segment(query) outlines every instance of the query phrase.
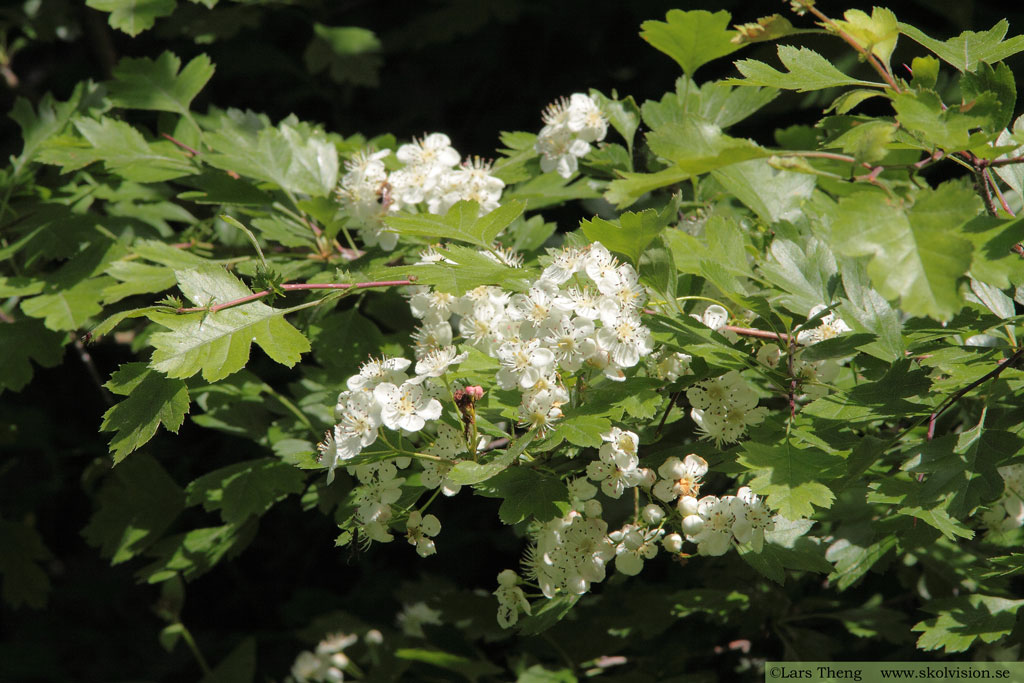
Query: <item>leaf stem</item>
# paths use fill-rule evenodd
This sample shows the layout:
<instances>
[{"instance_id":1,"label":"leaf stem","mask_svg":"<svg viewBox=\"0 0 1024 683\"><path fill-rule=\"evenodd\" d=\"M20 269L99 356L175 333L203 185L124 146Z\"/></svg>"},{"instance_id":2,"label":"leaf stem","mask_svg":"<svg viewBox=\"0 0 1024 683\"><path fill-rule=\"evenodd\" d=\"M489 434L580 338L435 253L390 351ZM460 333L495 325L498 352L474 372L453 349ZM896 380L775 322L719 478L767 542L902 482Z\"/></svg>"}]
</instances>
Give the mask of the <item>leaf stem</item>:
<instances>
[{"instance_id":1,"label":"leaf stem","mask_svg":"<svg viewBox=\"0 0 1024 683\"><path fill-rule=\"evenodd\" d=\"M284 284L279 287L286 291L333 290L363 289L377 287L403 286L413 284L416 278L411 277L405 280L376 281L357 283L317 283L295 284ZM199 312L205 312L212 313L217 311L255 301L271 294L271 290L264 290L259 292L220 304L194 307L180 307L173 310L179 314Z\"/></svg>"}]
</instances>

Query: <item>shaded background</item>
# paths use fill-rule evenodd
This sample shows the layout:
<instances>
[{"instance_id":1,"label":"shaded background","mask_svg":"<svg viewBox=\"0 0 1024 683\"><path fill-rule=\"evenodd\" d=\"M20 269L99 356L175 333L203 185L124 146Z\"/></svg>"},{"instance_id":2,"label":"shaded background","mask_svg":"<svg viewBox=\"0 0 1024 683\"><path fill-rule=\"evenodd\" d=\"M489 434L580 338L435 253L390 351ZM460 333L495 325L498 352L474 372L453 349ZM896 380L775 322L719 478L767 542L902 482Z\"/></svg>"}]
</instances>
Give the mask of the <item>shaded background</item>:
<instances>
[{"instance_id":1,"label":"shaded background","mask_svg":"<svg viewBox=\"0 0 1024 683\"><path fill-rule=\"evenodd\" d=\"M555 98L592 87L645 101L672 89L679 72L676 64L637 37L642 20L662 19L669 8L729 10L735 22L748 22L773 11L786 12L786 3L534 0L379 2L367 0L219 3L212 10L189 2L134 39L109 28L104 15L71 0L38 0L0 8L0 25L8 48L21 36L32 40L10 60L6 86L0 90L0 109L9 111L17 95L35 102L45 91L65 100L79 80L104 80L118 59L173 51L185 62L204 51L213 59L217 73L192 107L239 107L266 113L275 121L291 113L344 135L394 133L400 140L432 131L447 132L462 155L493 156L499 130L539 130L541 109ZM81 357L69 349L62 366L38 371L31 385L19 394L0 394L0 517L18 521L30 515L56 558L48 566L53 586L48 608L38 611L0 606L0 681L67 680L193 680L197 669L184 646L167 655L155 639L163 624L152 611L160 590L134 582L139 562L112 568L79 535L90 516L97 479L109 466L106 437L96 433L107 404ZM260 670L282 674L300 647L282 633L305 626L313 615L335 608L365 615L394 613L399 607L393 590L423 569L460 585L492 588L498 570L514 565L521 547L511 542L490 557L476 551L481 540L495 544L493 502L466 494L438 502L445 524L441 555L421 563L401 539L358 558L331 546L337 529L322 515L302 512L294 499L263 516L258 537L236 562L225 563L189 586L184 616L211 662L219 661L245 633L260 635ZM161 432L148 448L180 484L217 467L267 453L250 442L194 427L188 420L177 438ZM886 4L903 20L938 38L989 27L1006 16L1012 35L1024 29L1024 9L1007 14L1007 3L963 1L954 3L902 2ZM814 93L780 97L747 128L731 132L770 143L776 128L815 119L828 100ZM380 47L338 58L315 33L314 25L368 28L379 40ZM673 635L712 653L716 645L745 635L742 624L710 631L694 621ZM699 82L733 75L732 58L761 58L773 63L774 45L757 45L700 69ZM115 345L99 344L89 349L103 379L131 357ZM822 37L805 42L850 70L863 69L838 40ZM22 145L16 125L5 117L0 124L0 153L16 154ZM913 645L887 652L849 651L864 657L915 658ZM727 678L736 665L736 655L726 652L709 664ZM894 66L924 52L904 38L893 59ZM656 568L645 572L645 580L679 582L688 578L685 568L666 578ZM186 511L184 523L200 526L201 510ZM837 16L844 5L820 3L824 12ZM1021 54L1009 61L1019 71Z\"/></svg>"}]
</instances>

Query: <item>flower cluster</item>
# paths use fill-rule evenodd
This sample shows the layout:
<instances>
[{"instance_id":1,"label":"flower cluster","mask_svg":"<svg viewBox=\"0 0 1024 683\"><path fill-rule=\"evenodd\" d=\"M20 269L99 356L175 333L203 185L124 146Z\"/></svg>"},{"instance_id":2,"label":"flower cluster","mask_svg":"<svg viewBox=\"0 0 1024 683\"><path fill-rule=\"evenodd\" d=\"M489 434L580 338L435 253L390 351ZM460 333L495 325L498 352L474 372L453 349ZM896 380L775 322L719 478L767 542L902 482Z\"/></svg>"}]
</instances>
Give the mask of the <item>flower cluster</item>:
<instances>
[{"instance_id":1,"label":"flower cluster","mask_svg":"<svg viewBox=\"0 0 1024 683\"><path fill-rule=\"evenodd\" d=\"M594 98L581 93L575 93L568 99L562 98L548 105L542 115L544 125L537 138L535 149L541 156L541 169L545 172L555 171L564 178L569 178L578 168L578 159L586 155L591 149L591 143L603 140L607 134L608 122Z\"/></svg>"},{"instance_id":2,"label":"flower cluster","mask_svg":"<svg viewBox=\"0 0 1024 683\"><path fill-rule=\"evenodd\" d=\"M450 138L442 133L433 133L398 148L395 156L404 166L389 173L383 160L391 154L390 150L357 153L345 163L346 172L339 183L337 195L349 215L351 224L360 228L364 243L390 251L396 247L398 234L384 229L383 218L390 212L401 210L417 212L425 210L435 214L443 214L458 201L475 201L479 206L481 215L497 208L504 186L503 181L491 175L491 165L478 158L468 159L460 164L461 155L451 146Z\"/></svg>"},{"instance_id":3,"label":"flower cluster","mask_svg":"<svg viewBox=\"0 0 1024 683\"><path fill-rule=\"evenodd\" d=\"M600 242L581 248L567 247L555 253L550 263L526 293L510 294L496 286L482 286L457 297L425 287L416 288L409 303L413 314L423 322L415 334L418 356L426 358L442 352L439 345L450 344L456 327L465 343L499 360L501 366L494 379L500 388L520 390L522 398L518 414L520 425L542 435L563 416L560 407L568 402L568 392L559 373L575 373L585 366L599 371L612 380L624 380L624 369L635 366L654 349L651 334L639 317L647 295L631 265L619 263Z\"/></svg>"},{"instance_id":4,"label":"flower cluster","mask_svg":"<svg viewBox=\"0 0 1024 683\"><path fill-rule=\"evenodd\" d=\"M706 496L698 500L695 496L685 496L680 499L678 507L683 516L682 526L686 539L697 544L699 554L715 556L725 554L734 542L741 544L750 543L755 552L760 552L763 546L765 532L773 529L775 523L762 499L752 493L748 487L741 487L735 496Z\"/></svg>"},{"instance_id":5,"label":"flower cluster","mask_svg":"<svg viewBox=\"0 0 1024 683\"><path fill-rule=\"evenodd\" d=\"M775 522L764 502L747 487L741 487L736 495L698 497L709 463L693 453L682 458L668 457L655 473L636 466L637 436L631 432L615 428L605 436L599 459L588 467L588 479L595 463L619 462L616 467L644 473L637 477L637 485L645 490L653 501L643 507L638 518L611 532L602 516L603 507L595 497L598 489L586 479L576 479L569 484L571 508L567 514L534 526L531 532L531 544L523 562L525 575L548 599L560 594L581 594L588 591L592 583L603 581L608 563L614 562L617 572L632 576L641 572L645 561L654 558L661 548L673 553L681 553L685 541L694 542L700 555L722 555L735 544L749 544L756 553L762 550L766 533L774 528ZM517 622L519 612L529 613L529 606L516 586L519 577L509 569L499 575L499 587L495 594L499 600L498 621L505 629ZM620 489L602 478L602 491L617 498Z\"/></svg>"},{"instance_id":6,"label":"flower cluster","mask_svg":"<svg viewBox=\"0 0 1024 683\"><path fill-rule=\"evenodd\" d=\"M748 426L759 424L768 412L766 408L757 407L758 399L756 394L745 382L737 371L730 371L723 375L696 383L687 390L686 395L692 406L691 416L704 437L715 441L717 446L738 441L745 432Z\"/></svg>"}]
</instances>

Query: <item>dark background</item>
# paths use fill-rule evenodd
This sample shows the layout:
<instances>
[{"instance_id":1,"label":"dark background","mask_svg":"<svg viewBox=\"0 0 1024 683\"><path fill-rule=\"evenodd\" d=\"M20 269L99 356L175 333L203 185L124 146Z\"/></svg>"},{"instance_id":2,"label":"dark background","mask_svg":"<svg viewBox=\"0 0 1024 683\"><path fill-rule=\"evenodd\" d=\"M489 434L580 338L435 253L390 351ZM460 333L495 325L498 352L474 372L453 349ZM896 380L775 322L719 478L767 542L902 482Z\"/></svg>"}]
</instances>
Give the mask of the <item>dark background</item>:
<instances>
[{"instance_id":1,"label":"dark background","mask_svg":"<svg viewBox=\"0 0 1024 683\"><path fill-rule=\"evenodd\" d=\"M400 140L432 131L447 132L462 155L493 156L501 130L538 130L542 108L557 97L593 87L644 101L672 89L679 72L674 62L638 38L641 21L663 18L670 8L728 10L738 24L775 11L787 13L787 3L536 0L386 2L358 1L231 4L222 0L213 11L188 2L135 39L107 27L106 16L70 0L45 0L31 17L13 3L0 10L8 45L20 35L34 38L9 64L18 84L0 89L0 108L8 112L16 95L34 102L47 91L64 100L81 79L104 80L119 57L154 57L170 49L186 62L198 53L209 53L218 71L192 107L200 112L210 105L253 109L277 120L291 113L344 135L394 133ZM54 587L46 610L0 608L0 681L61 680L193 680L197 669L183 646L168 656L155 640L162 623L151 610L159 589L135 583L136 562L112 568L79 536L93 510L83 470L110 466L105 435L96 433L107 404L82 359L70 346L60 367L38 371L33 383L21 393L0 395L0 511L6 520L32 519L56 558L47 565ZM459 585L490 587L498 570L515 564L517 548L485 565L474 551L475 539L492 532L493 501L465 495L442 504L446 543L463 543L420 565L401 539L359 558L333 547L335 526L320 514L303 514L294 499L263 517L258 538L237 562L223 564L188 587L185 617L210 661L217 662L237 643L239 633L263 634L259 668L280 677L299 648L295 640L281 640L280 632L305 626L310 616L334 608L365 614L395 612L391 589L424 568ZM187 421L177 438L162 432L148 448L181 484L216 467L267 453L248 442L194 427ZM311 74L302 58L313 36L313 23L370 28L381 40L379 66L339 80L325 71ZM948 38L965 29L986 29L1005 16L1012 36L1024 28L1024 11L1007 14L1007 2L890 2L898 17L937 38ZM755 120L758 127L732 132L770 142L775 128L815 119L827 103L812 96L792 95L779 98ZM732 58L773 60L774 45L756 45L700 69L698 82L733 75ZM104 379L129 357L114 345L90 348L97 370ZM0 124L0 154L17 154L22 144L17 127L5 118ZM849 53L838 40L814 37L807 44L833 59ZM923 52L904 38L893 60L894 66ZM822 2L820 9L837 17L845 6ZM719 664L725 676L736 664L725 656ZM792 17L795 24L809 26L810 20Z\"/></svg>"}]
</instances>

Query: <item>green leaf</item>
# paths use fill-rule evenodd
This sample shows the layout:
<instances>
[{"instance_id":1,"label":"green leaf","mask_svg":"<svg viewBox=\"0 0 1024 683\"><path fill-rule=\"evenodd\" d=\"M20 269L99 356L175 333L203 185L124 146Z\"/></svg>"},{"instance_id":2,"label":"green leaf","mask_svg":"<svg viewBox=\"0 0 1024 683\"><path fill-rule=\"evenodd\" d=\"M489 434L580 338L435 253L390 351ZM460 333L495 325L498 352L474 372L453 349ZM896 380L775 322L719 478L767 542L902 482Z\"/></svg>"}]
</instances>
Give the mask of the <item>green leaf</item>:
<instances>
[{"instance_id":1,"label":"green leaf","mask_svg":"<svg viewBox=\"0 0 1024 683\"><path fill-rule=\"evenodd\" d=\"M191 581L210 570L221 561L236 556L246 548L255 536L258 525L255 518L251 518L241 525L228 524L216 527L199 528L161 540L146 553L158 559L139 571L136 576L148 583L158 583L180 575L187 581ZM135 462L138 458L134 458L128 463Z\"/></svg>"},{"instance_id":2,"label":"green leaf","mask_svg":"<svg viewBox=\"0 0 1024 683\"><path fill-rule=\"evenodd\" d=\"M665 170L682 171L692 175L699 175L721 167L757 158L765 158L772 155L769 151L748 140L735 138L725 135L718 126L691 116L681 123L670 123L647 135L647 140L651 151L675 164L678 168Z\"/></svg>"},{"instance_id":3,"label":"green leaf","mask_svg":"<svg viewBox=\"0 0 1024 683\"><path fill-rule=\"evenodd\" d=\"M846 10L844 14L844 20L834 20L835 24L848 35L852 37L860 46L869 51L881 60L884 65L888 68L892 53L896 46L899 34L899 25L895 16L892 11L879 7L873 7L870 17L863 11L855 9Z\"/></svg>"},{"instance_id":4,"label":"green leaf","mask_svg":"<svg viewBox=\"0 0 1024 683\"><path fill-rule=\"evenodd\" d=\"M469 485L481 483L493 477L510 466L525 451L527 447L535 438L535 432L531 431L519 437L512 446L485 463L464 460L455 464L449 472L447 479L455 484Z\"/></svg>"},{"instance_id":5,"label":"green leaf","mask_svg":"<svg viewBox=\"0 0 1024 683\"><path fill-rule=\"evenodd\" d=\"M526 202L513 200L502 205L483 216L479 216L479 205L472 201L461 201L452 206L443 217L432 214L412 214L401 212L384 218L386 225L393 231L403 235L412 235L443 239L451 239L469 243L485 248L492 247L498 234L521 215L526 206Z\"/></svg>"},{"instance_id":6,"label":"green leaf","mask_svg":"<svg viewBox=\"0 0 1024 683\"><path fill-rule=\"evenodd\" d=\"M628 212L621 214L618 224L596 217L590 220L582 220L579 227L591 242L600 242L609 250L626 256L634 266L638 265L640 255L665 227L666 223L653 208L638 213Z\"/></svg>"},{"instance_id":7,"label":"green leaf","mask_svg":"<svg viewBox=\"0 0 1024 683\"><path fill-rule=\"evenodd\" d=\"M53 331L72 330L82 328L87 320L102 310L100 302L102 292L115 281L111 278L99 275L106 268L108 263L125 255L124 248L118 243L103 239L88 246L54 272L45 277L46 286L41 294L22 300L21 309L26 315L35 318L43 318L45 326Z\"/></svg>"},{"instance_id":8,"label":"green leaf","mask_svg":"<svg viewBox=\"0 0 1024 683\"><path fill-rule=\"evenodd\" d=\"M828 142L828 147L838 147L845 153L851 155L859 162L873 163L880 162L888 153L892 142L896 135L898 126L892 122L881 120L869 120L853 127Z\"/></svg>"},{"instance_id":9,"label":"green leaf","mask_svg":"<svg viewBox=\"0 0 1024 683\"><path fill-rule=\"evenodd\" d=\"M666 186L679 183L689 178L692 174L675 165L652 174L624 172L620 174L623 179L611 181L604 196L605 200L613 204L620 210L638 201L643 195Z\"/></svg>"},{"instance_id":10,"label":"green leaf","mask_svg":"<svg viewBox=\"0 0 1024 683\"><path fill-rule=\"evenodd\" d=\"M946 435L927 442L903 469L911 473L924 474L923 486L905 500L906 504L927 506L938 500L945 501L945 511L954 518L964 520L975 513L978 507L998 498L1005 484L996 467L1006 464L1024 445L1024 440L1012 433L985 427L986 408L975 426L956 435Z\"/></svg>"},{"instance_id":11,"label":"green leaf","mask_svg":"<svg viewBox=\"0 0 1024 683\"><path fill-rule=\"evenodd\" d=\"M851 315L864 328L878 336L877 342L861 349L871 354L890 362L904 357L905 348L902 335L902 327L898 314L886 300L869 284L866 269L861 262L848 259L841 264L843 287L849 301L843 308L843 312Z\"/></svg>"},{"instance_id":12,"label":"green leaf","mask_svg":"<svg viewBox=\"0 0 1024 683\"><path fill-rule=\"evenodd\" d=\"M517 200L525 201L527 208L531 211L560 204L570 200L595 198L601 195L595 183L586 177L577 177L564 178L554 171L533 177L526 182L522 182L505 189L502 199L506 202Z\"/></svg>"},{"instance_id":13,"label":"green leaf","mask_svg":"<svg viewBox=\"0 0 1024 683\"><path fill-rule=\"evenodd\" d=\"M0 575L2 575L2 596L5 603L14 609L24 605L36 609L43 609L46 605L50 590L50 581L47 573L41 564L53 558L36 529L26 524L0 519L0 547L4 548L0 556Z\"/></svg>"},{"instance_id":14,"label":"green leaf","mask_svg":"<svg viewBox=\"0 0 1024 683\"><path fill-rule=\"evenodd\" d=\"M174 11L176 6L176 0L87 0L86 5L93 9L110 13L108 20L109 26L122 31L133 37L153 26L157 18L171 15Z\"/></svg>"},{"instance_id":15,"label":"green leaf","mask_svg":"<svg viewBox=\"0 0 1024 683\"><path fill-rule=\"evenodd\" d=\"M621 100L608 98L599 91L593 89L589 92L596 100L600 109L608 118L611 125L622 137L626 141L629 154L632 158L633 143L636 131L640 124L640 110L632 96L628 96Z\"/></svg>"},{"instance_id":16,"label":"green leaf","mask_svg":"<svg viewBox=\"0 0 1024 683\"><path fill-rule=\"evenodd\" d=\"M222 519L229 525L240 525L251 516L261 516L277 503L290 495L299 493L304 489L305 475L301 470L275 459L265 458L237 463L219 469L202 476L189 484L186 491L188 507L202 503L206 511L220 510Z\"/></svg>"},{"instance_id":17,"label":"green leaf","mask_svg":"<svg viewBox=\"0 0 1024 683\"><path fill-rule=\"evenodd\" d=\"M360 364L373 354L378 353L384 342L384 337L378 328L372 321L360 314L357 309L353 308L340 312L331 314L320 319L310 325L308 332L311 338L313 355L320 364L329 370L340 375L344 373L350 375L356 372Z\"/></svg>"},{"instance_id":18,"label":"green leaf","mask_svg":"<svg viewBox=\"0 0 1024 683\"><path fill-rule=\"evenodd\" d=\"M211 382L222 379L244 367L249 360L250 346L254 341L275 361L290 367L300 360L301 354L311 350L307 338L282 318L287 310L275 309L258 301L210 313L171 314L151 312L148 317L171 331L154 334L150 340L155 349L149 366L173 378L187 378L201 371L204 379ZM210 264L193 270L176 271L176 278L182 292L198 307L224 303L250 295L248 288L221 267Z\"/></svg>"},{"instance_id":19,"label":"green leaf","mask_svg":"<svg viewBox=\"0 0 1024 683\"><path fill-rule=\"evenodd\" d=\"M779 72L767 64L756 60L740 60L735 63L736 68L744 75L745 79L731 79L724 82L729 85L762 86L806 92L834 87L853 86L879 87L883 84L860 80L848 76L839 70L827 59L811 49L780 45L778 49L778 55L787 72Z\"/></svg>"},{"instance_id":20,"label":"green leaf","mask_svg":"<svg viewBox=\"0 0 1024 683\"><path fill-rule=\"evenodd\" d=\"M193 176L189 176L178 180L178 184L196 188L196 191L189 191L180 193L177 198L200 204L266 205L272 204L273 199L271 195L258 189L251 183L240 178L235 178L222 172L208 169L202 173Z\"/></svg>"},{"instance_id":21,"label":"green leaf","mask_svg":"<svg viewBox=\"0 0 1024 683\"><path fill-rule=\"evenodd\" d=\"M157 461L145 454L140 454L121 463L108 474L97 497L98 507L81 533L89 544L100 549L101 554L115 564L129 560L150 547L172 524L184 507L184 493Z\"/></svg>"},{"instance_id":22,"label":"green leaf","mask_svg":"<svg viewBox=\"0 0 1024 683\"><path fill-rule=\"evenodd\" d=\"M665 53L678 63L685 73L691 77L699 67L706 63L740 49L741 45L731 42L738 33L727 29L731 16L725 9L714 13L703 10L684 11L671 9L666 16L666 22L646 21L641 24L641 37L657 49Z\"/></svg>"},{"instance_id":23,"label":"green leaf","mask_svg":"<svg viewBox=\"0 0 1024 683\"><path fill-rule=\"evenodd\" d=\"M990 126L988 132L998 134L1008 127L1013 119L1017 97L1014 75L1006 64L998 63L994 68L987 63L981 62L973 73L965 73L960 80L961 93L966 104L995 100L991 108L993 112Z\"/></svg>"},{"instance_id":24,"label":"green leaf","mask_svg":"<svg viewBox=\"0 0 1024 683\"><path fill-rule=\"evenodd\" d=\"M255 129L250 119L228 117L222 128L207 134L205 140L215 151L204 156L205 161L215 167L259 180L269 181L286 190L316 197L332 195L338 178L339 166L337 149L323 132L297 120L294 116L289 116L276 127L265 126Z\"/></svg>"},{"instance_id":25,"label":"green leaf","mask_svg":"<svg viewBox=\"0 0 1024 683\"><path fill-rule=\"evenodd\" d=\"M165 266L155 266L146 264L133 260L118 260L109 264L104 272L119 281L115 284L110 284L103 290L102 299L104 304L114 303L126 297L140 294L161 292L174 286L176 282L173 269Z\"/></svg>"},{"instance_id":26,"label":"green leaf","mask_svg":"<svg viewBox=\"0 0 1024 683\"><path fill-rule=\"evenodd\" d=\"M372 87L379 85L379 70L383 64L382 53L382 43L373 31L362 27L344 26L334 27L313 23L315 37L308 45L303 55L306 66L310 73L319 73L326 70L335 83Z\"/></svg>"},{"instance_id":27,"label":"green leaf","mask_svg":"<svg viewBox=\"0 0 1024 683\"><path fill-rule=\"evenodd\" d=\"M144 363L129 363L121 366L104 386L115 394L128 397L107 410L100 427L101 431L116 431L109 448L114 453L114 465L118 464L130 453L136 450L152 438L161 424L171 432L177 433L189 408L189 393L184 381L167 378L147 368Z\"/></svg>"},{"instance_id":28,"label":"green leaf","mask_svg":"<svg viewBox=\"0 0 1024 683\"><path fill-rule=\"evenodd\" d=\"M396 648L393 652L396 659L421 663L456 672L471 682L475 682L481 677L492 677L503 670L486 659L472 658L459 654L455 654L438 649L418 648Z\"/></svg>"},{"instance_id":29,"label":"green leaf","mask_svg":"<svg viewBox=\"0 0 1024 683\"><path fill-rule=\"evenodd\" d=\"M80 117L73 123L84 139L69 146L59 141L48 143L41 150L38 158L40 162L60 165L65 173L84 167L96 161L102 161L108 171L129 180L145 183L158 182L192 174L197 170L180 149L168 142L147 143L140 132L127 123L103 116L99 121Z\"/></svg>"},{"instance_id":30,"label":"green leaf","mask_svg":"<svg viewBox=\"0 0 1024 683\"><path fill-rule=\"evenodd\" d=\"M733 87L718 81L705 83L701 87L685 75L676 80L675 92L665 94L659 102L651 100L644 102L641 109L644 122L654 131L671 122L681 123L693 115L724 129L745 119L772 101L779 94L775 88Z\"/></svg>"},{"instance_id":31,"label":"green leaf","mask_svg":"<svg viewBox=\"0 0 1024 683\"><path fill-rule=\"evenodd\" d=\"M922 608L937 616L919 622L913 626L912 631L922 632L916 644L920 649L927 650L941 649L946 653L964 652L978 639L986 643L993 643L1010 634L1016 624L1018 611L1024 604L1024 600L1015 600L992 595L973 594L930 600Z\"/></svg>"},{"instance_id":32,"label":"green leaf","mask_svg":"<svg viewBox=\"0 0 1024 683\"><path fill-rule=\"evenodd\" d=\"M754 473L754 477L748 484L755 493L765 496L768 506L790 520L811 517L814 513L814 506L826 509L831 507L835 497L831 490L822 482L842 475L842 459L815 448L802 449L790 444L772 446L751 442L742 444L737 462Z\"/></svg>"},{"instance_id":33,"label":"green leaf","mask_svg":"<svg viewBox=\"0 0 1024 683\"><path fill-rule=\"evenodd\" d=\"M607 418L590 414L570 414L556 424L555 428L546 438L544 445L546 449L564 441L568 441L576 446L598 448L603 442L601 434L609 431L613 425Z\"/></svg>"},{"instance_id":34,"label":"green leaf","mask_svg":"<svg viewBox=\"0 0 1024 683\"><path fill-rule=\"evenodd\" d=\"M31 381L33 374L32 361L43 367L53 367L59 364L63 356L65 334L48 330L41 321L21 319L8 323L0 323L0 394L6 389L18 392Z\"/></svg>"},{"instance_id":35,"label":"green leaf","mask_svg":"<svg viewBox=\"0 0 1024 683\"><path fill-rule=\"evenodd\" d=\"M810 197L816 185L816 178L810 175L774 169L764 160L756 159L713 170L712 175L718 182L752 210L769 225L782 220L795 221L802 215L802 203Z\"/></svg>"},{"instance_id":36,"label":"green leaf","mask_svg":"<svg viewBox=\"0 0 1024 683\"><path fill-rule=\"evenodd\" d=\"M932 410L929 395L931 384L924 369L911 369L910 362L902 358L893 363L882 377L876 381L860 383L847 392L828 395L809 404L803 410L804 415L842 422L846 426L865 422L877 421L885 416L897 415L905 418L927 414Z\"/></svg>"},{"instance_id":37,"label":"green leaf","mask_svg":"<svg viewBox=\"0 0 1024 683\"><path fill-rule=\"evenodd\" d=\"M787 293L780 298L780 302L795 313L804 315L814 307L830 300L829 292L830 284L838 271L832 251L822 242L814 237L807 238L803 246L784 238L778 237L771 243L769 251L771 258L760 264L760 270L770 282Z\"/></svg>"},{"instance_id":38,"label":"green leaf","mask_svg":"<svg viewBox=\"0 0 1024 683\"><path fill-rule=\"evenodd\" d=\"M15 176L18 176L28 163L35 160L38 151L46 141L53 138L65 130L75 113L101 109L103 88L89 81L78 83L67 102L57 102L50 93L44 94L37 104L37 113L32 110L32 106L27 99L20 97L16 99L9 116L20 126L24 142L21 153L13 165Z\"/></svg>"},{"instance_id":39,"label":"green leaf","mask_svg":"<svg viewBox=\"0 0 1024 683\"><path fill-rule=\"evenodd\" d=\"M892 550L897 547L898 541L896 535L889 535L875 542L862 545L854 542L846 537L841 538L834 542L827 552L826 558L836 566L833 573L829 575L829 581L835 581L838 590L843 591L853 585Z\"/></svg>"},{"instance_id":40,"label":"green leaf","mask_svg":"<svg viewBox=\"0 0 1024 683\"><path fill-rule=\"evenodd\" d=\"M515 524L525 519L531 518L544 521L563 515L555 502L568 500L568 488L559 478L526 468L509 468L488 479L485 485L476 487L479 492L488 497L502 498L503 501L499 509L499 517L504 524Z\"/></svg>"},{"instance_id":41,"label":"green leaf","mask_svg":"<svg viewBox=\"0 0 1024 683\"><path fill-rule=\"evenodd\" d=\"M964 306L956 284L970 266L972 245L954 229L976 215L980 208L980 199L962 183L946 183L936 190L926 189L920 192L914 205L907 209L875 192L860 192L840 199L832 229L836 249L847 256L870 256L867 271L873 286L888 300L900 298L901 308L909 314L947 320Z\"/></svg>"},{"instance_id":42,"label":"green leaf","mask_svg":"<svg viewBox=\"0 0 1024 683\"><path fill-rule=\"evenodd\" d=\"M918 90L930 90L934 89L937 83L940 68L940 64L939 60L929 55L922 57L915 57L912 61L911 65L912 77L911 85Z\"/></svg>"},{"instance_id":43,"label":"green leaf","mask_svg":"<svg viewBox=\"0 0 1024 683\"><path fill-rule=\"evenodd\" d=\"M181 60L171 52L164 52L155 61L147 58L121 60L113 71L114 79L107 83L112 105L130 109L165 111L188 117L191 103L213 75L215 69L206 54L195 57L179 72Z\"/></svg>"},{"instance_id":44,"label":"green leaf","mask_svg":"<svg viewBox=\"0 0 1024 683\"><path fill-rule=\"evenodd\" d=\"M893 96L893 107L897 114L896 119L904 127L918 136L925 149L941 148L947 152L953 152L967 149L975 144L980 144L987 136L971 133L975 128L994 129L994 121L984 106L978 108L978 114L973 109L964 111L957 107L946 108L937 93L930 91L912 92L907 91Z\"/></svg>"},{"instance_id":45,"label":"green leaf","mask_svg":"<svg viewBox=\"0 0 1024 683\"><path fill-rule=\"evenodd\" d=\"M1024 219L1005 220L987 216L980 216L964 225L959 234L975 245L971 255L970 273L974 278L992 286L1003 289L1024 284L1024 260L1012 249L1020 240L1020 232Z\"/></svg>"},{"instance_id":46,"label":"green leaf","mask_svg":"<svg viewBox=\"0 0 1024 683\"><path fill-rule=\"evenodd\" d=\"M1024 50L1024 36L1015 36L1009 40L1002 41L1010 25L1004 18L987 31L981 32L965 31L956 37L945 41L941 41L931 38L915 27L904 23L899 23L899 28L902 33L930 50L942 59L962 72L974 71L980 62L993 64Z\"/></svg>"}]
</instances>

